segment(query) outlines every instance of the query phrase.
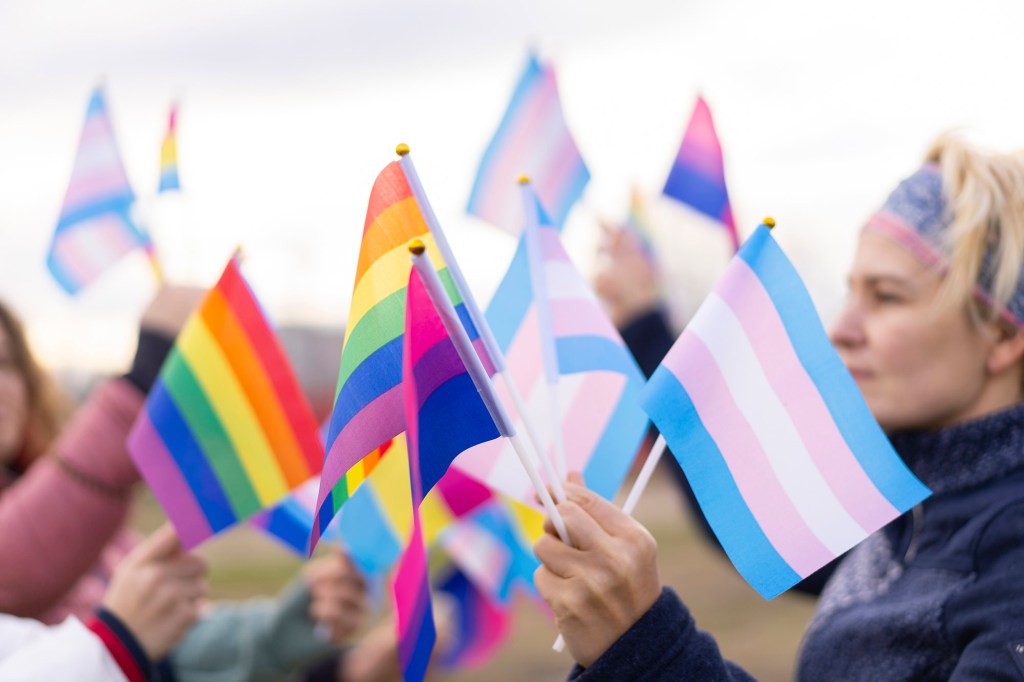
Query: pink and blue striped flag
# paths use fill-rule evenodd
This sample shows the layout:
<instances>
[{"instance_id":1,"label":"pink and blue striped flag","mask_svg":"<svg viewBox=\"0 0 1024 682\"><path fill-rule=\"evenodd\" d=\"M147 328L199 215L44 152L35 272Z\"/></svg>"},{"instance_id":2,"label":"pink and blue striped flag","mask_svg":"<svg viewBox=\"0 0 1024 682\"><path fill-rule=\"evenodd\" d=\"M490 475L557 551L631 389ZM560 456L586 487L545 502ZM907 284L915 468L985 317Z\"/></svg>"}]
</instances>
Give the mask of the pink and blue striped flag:
<instances>
[{"instance_id":1,"label":"pink and blue striped flag","mask_svg":"<svg viewBox=\"0 0 1024 682\"><path fill-rule=\"evenodd\" d=\"M439 661L445 668L455 670L477 667L488 662L506 641L512 627L513 613L510 606L498 603L477 586L469 577L452 564L442 575L434 580L435 591L447 594L453 607L451 632L444 649L439 653Z\"/></svg>"},{"instance_id":2,"label":"pink and blue striped flag","mask_svg":"<svg viewBox=\"0 0 1024 682\"><path fill-rule=\"evenodd\" d=\"M531 55L506 111L481 160L466 211L516 235L520 233L523 223L521 200L516 183L518 177L525 174L531 178L543 204L558 227L562 226L573 204L578 200L591 177L565 121L553 67Z\"/></svg>"},{"instance_id":3,"label":"pink and blue striped flag","mask_svg":"<svg viewBox=\"0 0 1024 682\"><path fill-rule=\"evenodd\" d=\"M698 97L681 144L663 189L663 193L721 224L728 232L734 251L739 248L739 238L732 212L725 180L722 148L716 132L709 107L703 98Z\"/></svg>"},{"instance_id":4,"label":"pink and blue striped flag","mask_svg":"<svg viewBox=\"0 0 1024 682\"><path fill-rule=\"evenodd\" d=\"M131 212L135 199L117 145L102 89L97 86L90 98L71 177L48 253L47 265L57 282L70 294L76 294L122 257L136 248L145 248L150 241L133 220Z\"/></svg>"},{"instance_id":5,"label":"pink and blue striped flag","mask_svg":"<svg viewBox=\"0 0 1024 682\"><path fill-rule=\"evenodd\" d=\"M565 454L569 471L580 471L590 489L609 499L616 493L646 432L648 421L637 400L645 378L584 278L577 271L561 243L557 229L542 217L539 233L544 272L559 381L559 397ZM488 308L487 317L499 345L506 354L508 365L534 423L545 423L550 413L541 339L541 320L531 279L527 246L524 234L508 270ZM532 486L507 441L498 441L479 446L458 459L454 465L513 499L536 505ZM506 405L513 405L502 383L496 386Z\"/></svg>"},{"instance_id":6,"label":"pink and blue striped flag","mask_svg":"<svg viewBox=\"0 0 1024 682\"><path fill-rule=\"evenodd\" d=\"M902 462L871 415L856 386L827 337L801 279L765 226L761 225L746 242L653 375L641 396L642 403L679 461L712 528L738 571L765 599L776 596L850 548L930 494Z\"/></svg>"},{"instance_id":7,"label":"pink and blue striped flag","mask_svg":"<svg viewBox=\"0 0 1024 682\"><path fill-rule=\"evenodd\" d=\"M405 326L403 348L403 394L406 418L413 521L412 537L400 560L393 586L399 642L399 654L404 681L418 681L424 678L436 637L431 610L427 565L419 507L425 496L442 477L455 457L470 446L500 437L499 432L453 340L449 335L418 270L413 267L406 287ZM475 353L471 345L465 352ZM436 295L447 296L443 290Z\"/></svg>"}]
</instances>

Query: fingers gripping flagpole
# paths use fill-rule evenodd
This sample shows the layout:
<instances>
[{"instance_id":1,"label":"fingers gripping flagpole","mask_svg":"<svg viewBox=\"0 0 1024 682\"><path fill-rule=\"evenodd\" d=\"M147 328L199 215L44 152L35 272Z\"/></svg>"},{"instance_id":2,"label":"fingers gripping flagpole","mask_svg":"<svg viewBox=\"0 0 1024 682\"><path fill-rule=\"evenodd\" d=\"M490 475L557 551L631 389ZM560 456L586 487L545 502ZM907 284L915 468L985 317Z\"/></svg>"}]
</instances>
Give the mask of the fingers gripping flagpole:
<instances>
[{"instance_id":1,"label":"fingers gripping flagpole","mask_svg":"<svg viewBox=\"0 0 1024 682\"><path fill-rule=\"evenodd\" d=\"M526 429L529 443L532 447L531 460L540 460L556 498L560 504L566 500L561 478L544 452L543 442L527 412L526 406L516 384L508 371L504 355L462 274L457 262L423 189L411 157L408 145L399 144L396 149L404 173L417 203L457 289L475 326L496 370L500 374Z\"/></svg>"},{"instance_id":2,"label":"fingers gripping flagpole","mask_svg":"<svg viewBox=\"0 0 1024 682\"><path fill-rule=\"evenodd\" d=\"M425 247L421 240L412 240L409 245L412 261L423 282L424 286L473 382L501 435L507 437L537 492L561 540L571 546L570 539L564 522L534 464L518 436L514 426L497 395L496 391L457 314L431 261L424 255Z\"/></svg>"},{"instance_id":3,"label":"fingers gripping flagpole","mask_svg":"<svg viewBox=\"0 0 1024 682\"><path fill-rule=\"evenodd\" d=\"M542 358L550 405L550 431L560 475L565 478L567 470L563 439L561 413L558 395L560 375L544 266L540 233L537 201L532 190L528 176L521 176L519 180L525 218L524 228L533 297L536 306Z\"/></svg>"}]
</instances>

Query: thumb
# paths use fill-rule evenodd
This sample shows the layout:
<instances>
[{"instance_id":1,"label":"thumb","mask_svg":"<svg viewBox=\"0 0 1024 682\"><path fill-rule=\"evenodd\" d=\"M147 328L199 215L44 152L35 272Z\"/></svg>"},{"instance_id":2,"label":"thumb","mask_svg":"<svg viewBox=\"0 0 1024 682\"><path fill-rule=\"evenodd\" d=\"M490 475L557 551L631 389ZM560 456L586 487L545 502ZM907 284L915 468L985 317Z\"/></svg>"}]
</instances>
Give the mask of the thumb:
<instances>
[{"instance_id":1,"label":"thumb","mask_svg":"<svg viewBox=\"0 0 1024 682\"><path fill-rule=\"evenodd\" d=\"M173 557L181 552L181 542L172 524L166 523L146 538L132 551L131 556L135 563L147 563Z\"/></svg>"},{"instance_id":2,"label":"thumb","mask_svg":"<svg viewBox=\"0 0 1024 682\"><path fill-rule=\"evenodd\" d=\"M608 534L614 536L624 535L637 526L638 522L615 505L592 491L570 480L565 484L565 489L568 499L575 503L589 514L601 527Z\"/></svg>"}]
</instances>

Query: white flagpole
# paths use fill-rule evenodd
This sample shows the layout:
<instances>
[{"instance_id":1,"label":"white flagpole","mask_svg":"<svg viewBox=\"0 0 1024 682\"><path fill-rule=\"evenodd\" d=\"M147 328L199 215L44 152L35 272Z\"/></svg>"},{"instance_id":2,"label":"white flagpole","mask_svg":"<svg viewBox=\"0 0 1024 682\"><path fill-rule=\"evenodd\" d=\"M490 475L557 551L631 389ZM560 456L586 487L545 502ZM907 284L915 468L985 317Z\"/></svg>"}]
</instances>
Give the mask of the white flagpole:
<instances>
[{"instance_id":1,"label":"white flagpole","mask_svg":"<svg viewBox=\"0 0 1024 682\"><path fill-rule=\"evenodd\" d=\"M413 240L409 246L412 257L413 266L420 275L426 290L438 313L457 351L473 381L500 434L508 438L554 525L561 540L571 546L571 542L563 520L549 492L516 432L515 427L504 408L491 381L458 316L430 259L424 256L425 246L421 240Z\"/></svg>"},{"instance_id":2,"label":"white flagpole","mask_svg":"<svg viewBox=\"0 0 1024 682\"><path fill-rule=\"evenodd\" d=\"M549 422L551 437L550 441L553 445L560 476L564 478L567 472L559 397L560 370L558 364L556 344L553 333L550 303L547 290L539 228L539 217L535 198L528 177L522 176L519 180L525 218L524 228L531 282L538 319L539 334L550 409Z\"/></svg>"},{"instance_id":3,"label":"white flagpole","mask_svg":"<svg viewBox=\"0 0 1024 682\"><path fill-rule=\"evenodd\" d=\"M461 295L466 308L495 367L508 390L517 411L525 426L532 450L528 452L532 460L541 462L556 498L560 503L566 500L560 477L543 451L543 443L527 411L525 403L507 367L505 358L460 269L437 218L427 198L413 163L408 145L398 144L396 150L405 176L455 285Z\"/></svg>"}]
</instances>

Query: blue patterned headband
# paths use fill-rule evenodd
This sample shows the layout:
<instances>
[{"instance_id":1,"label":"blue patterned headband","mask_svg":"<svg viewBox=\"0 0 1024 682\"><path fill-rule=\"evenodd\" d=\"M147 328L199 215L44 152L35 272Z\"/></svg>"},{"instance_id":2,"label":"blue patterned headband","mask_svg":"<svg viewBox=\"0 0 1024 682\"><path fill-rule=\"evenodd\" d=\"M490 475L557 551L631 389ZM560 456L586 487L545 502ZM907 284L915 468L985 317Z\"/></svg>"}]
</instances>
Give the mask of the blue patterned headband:
<instances>
[{"instance_id":1,"label":"blue patterned headband","mask_svg":"<svg viewBox=\"0 0 1024 682\"><path fill-rule=\"evenodd\" d=\"M944 272L949 268L950 250L945 234L951 223L943 191L940 167L934 163L926 163L915 173L901 182L888 198L880 210L869 219L864 229L882 232L913 253L925 266ZM999 315L1019 328L1024 329L1024 272L1015 292ZM976 288L976 296L987 304L991 305L994 270L992 264L993 248L989 247Z\"/></svg>"}]
</instances>

